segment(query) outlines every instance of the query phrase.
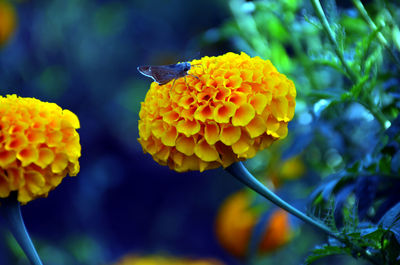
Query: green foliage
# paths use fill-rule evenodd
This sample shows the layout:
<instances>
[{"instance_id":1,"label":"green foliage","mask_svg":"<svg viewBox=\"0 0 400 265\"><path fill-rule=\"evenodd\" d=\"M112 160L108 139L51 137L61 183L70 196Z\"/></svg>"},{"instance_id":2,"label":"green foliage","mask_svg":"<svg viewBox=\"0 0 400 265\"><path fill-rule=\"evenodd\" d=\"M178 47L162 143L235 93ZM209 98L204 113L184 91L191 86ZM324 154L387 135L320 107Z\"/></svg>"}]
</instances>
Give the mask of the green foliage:
<instances>
[{"instance_id":1,"label":"green foliage","mask_svg":"<svg viewBox=\"0 0 400 265\"><path fill-rule=\"evenodd\" d=\"M293 80L298 90L296 117L300 121L302 116L310 114L315 121L309 134L300 140L310 143L301 149L311 157L309 163L316 172L320 174L322 181L310 195L310 212L338 234L338 238L317 247L306 260L307 265L330 255L345 255L363 259L374 264L400 264L400 234L399 207L400 171L400 95L399 86L400 63L399 2L378 0L365 6L358 0L353 0L351 7L336 6L335 1L265 1L230 0L230 7L234 17L220 29L222 37L233 41L238 49L269 60ZM365 120L374 121L374 133L370 127L362 128L358 131L351 115L363 116ZM346 145L341 149L332 142L339 135ZM362 151L352 144L361 138L359 146L369 146ZM330 155L320 156L324 151L335 155ZM327 127L334 132L326 134ZM351 108L357 109L349 115Z\"/></svg>"},{"instance_id":2,"label":"green foliage","mask_svg":"<svg viewBox=\"0 0 400 265\"><path fill-rule=\"evenodd\" d=\"M351 249L349 248L345 248L337 246L323 245L313 250L312 254L308 256L305 263L307 264L311 264L316 261L327 256L332 255L341 255L346 254L350 255L351 253Z\"/></svg>"}]
</instances>

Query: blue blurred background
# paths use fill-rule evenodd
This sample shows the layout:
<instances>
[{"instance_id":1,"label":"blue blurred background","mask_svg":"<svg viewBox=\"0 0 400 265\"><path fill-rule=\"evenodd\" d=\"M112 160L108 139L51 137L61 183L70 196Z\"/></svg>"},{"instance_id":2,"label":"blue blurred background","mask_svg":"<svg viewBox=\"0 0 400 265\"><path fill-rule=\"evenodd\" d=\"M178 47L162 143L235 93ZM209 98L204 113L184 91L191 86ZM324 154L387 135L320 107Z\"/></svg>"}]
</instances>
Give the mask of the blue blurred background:
<instances>
[{"instance_id":1,"label":"blue blurred background","mask_svg":"<svg viewBox=\"0 0 400 265\"><path fill-rule=\"evenodd\" d=\"M163 252L195 257L210 256L235 262L217 245L213 231L213 224L218 204L229 193L240 186L236 181L218 171L178 174L154 162L150 155L144 155L137 139L138 135L137 124L139 108L152 81L138 74L136 67L143 64L165 64L191 60L206 55L216 55L232 50L228 42L208 45L205 34L209 29L219 25L230 15L223 1L132 1L58 0L54 1L40 0L11 2L16 10L17 24L13 36L0 50L0 79L1 95L12 94L53 102L76 113L81 123L80 133L82 149L81 170L77 177L64 179L61 185L45 199L38 199L21 208L25 222L46 264L104 264L112 262L128 252L139 253ZM1 253L1 264L16 264L20 262L9 249L11 243L2 239L0 243ZM12 241L8 233L2 229L2 236Z\"/></svg>"}]
</instances>

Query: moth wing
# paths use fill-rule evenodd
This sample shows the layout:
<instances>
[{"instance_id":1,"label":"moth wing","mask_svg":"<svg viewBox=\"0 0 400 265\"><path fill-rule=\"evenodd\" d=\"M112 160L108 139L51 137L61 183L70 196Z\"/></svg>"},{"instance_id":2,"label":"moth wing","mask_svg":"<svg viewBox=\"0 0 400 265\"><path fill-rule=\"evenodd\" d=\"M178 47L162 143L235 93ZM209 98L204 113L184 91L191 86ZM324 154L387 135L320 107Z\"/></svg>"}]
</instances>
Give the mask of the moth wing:
<instances>
[{"instance_id":1,"label":"moth wing","mask_svg":"<svg viewBox=\"0 0 400 265\"><path fill-rule=\"evenodd\" d=\"M160 85L163 85L169 82L177 77L176 72L172 67L168 66L151 66L150 68L151 76L155 82L156 82Z\"/></svg>"},{"instance_id":2,"label":"moth wing","mask_svg":"<svg viewBox=\"0 0 400 265\"><path fill-rule=\"evenodd\" d=\"M146 76L150 76L151 75L151 71L150 70L151 66L141 66L137 67L137 70L142 74Z\"/></svg>"}]
</instances>

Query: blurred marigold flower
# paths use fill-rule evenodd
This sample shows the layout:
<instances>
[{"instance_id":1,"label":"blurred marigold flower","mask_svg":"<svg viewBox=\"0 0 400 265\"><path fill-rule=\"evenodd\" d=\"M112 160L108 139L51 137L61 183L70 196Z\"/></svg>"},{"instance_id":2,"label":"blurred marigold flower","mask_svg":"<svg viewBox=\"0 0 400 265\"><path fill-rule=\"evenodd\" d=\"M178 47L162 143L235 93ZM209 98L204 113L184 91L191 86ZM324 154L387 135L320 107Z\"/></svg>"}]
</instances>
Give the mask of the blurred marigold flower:
<instances>
[{"instance_id":1,"label":"blurred marigold flower","mask_svg":"<svg viewBox=\"0 0 400 265\"><path fill-rule=\"evenodd\" d=\"M130 255L123 258L118 262L113 265L222 265L224 264L214 259L191 259L181 258L162 256L143 256L145 257Z\"/></svg>"},{"instance_id":2,"label":"blurred marigold flower","mask_svg":"<svg viewBox=\"0 0 400 265\"><path fill-rule=\"evenodd\" d=\"M277 188L287 181L295 180L303 176L306 171L306 166L303 161L300 155L289 158L283 162L279 159L277 163L273 163L268 166L268 169L266 174L273 184L275 188Z\"/></svg>"},{"instance_id":3,"label":"blurred marigold flower","mask_svg":"<svg viewBox=\"0 0 400 265\"><path fill-rule=\"evenodd\" d=\"M263 60L258 57L251 58L244 53L238 54L228 53L217 57L204 57L199 60L193 60L187 77L178 79L161 86L153 82L141 107L139 125L139 140L145 152L150 153L157 162L179 172L191 170L198 170L202 171L222 166L227 167L233 163L253 157L258 151L270 146L273 141L286 137L287 133L287 124L294 116L296 90L293 82L284 75L278 72L269 60Z\"/></svg>"},{"instance_id":4,"label":"blurred marigold flower","mask_svg":"<svg viewBox=\"0 0 400 265\"><path fill-rule=\"evenodd\" d=\"M9 2L4 0L0 0L0 46L4 45L10 38L14 32L16 27L17 20L16 13L14 8Z\"/></svg>"},{"instance_id":5,"label":"blurred marigold flower","mask_svg":"<svg viewBox=\"0 0 400 265\"><path fill-rule=\"evenodd\" d=\"M251 196L244 191L240 191L228 197L222 205L217 216L215 226L217 238L220 243L228 252L237 257L242 258L247 254L249 242L253 232L261 213L252 207ZM258 248L259 253L264 254L274 251L288 242L292 237L292 231L289 220L289 214L280 208L271 213L267 222L260 242Z\"/></svg>"},{"instance_id":6,"label":"blurred marigold flower","mask_svg":"<svg viewBox=\"0 0 400 265\"><path fill-rule=\"evenodd\" d=\"M46 197L49 191L55 188L67 174L74 176L78 173L80 168L78 159L81 154L81 147L79 141L79 135L76 130L81 126L77 116L68 110L64 110L54 103L42 102L33 98L22 98L15 95L0 97L0 197L5 198L13 191L18 191L18 201L26 203L38 197Z\"/></svg>"},{"instance_id":7,"label":"blurred marigold flower","mask_svg":"<svg viewBox=\"0 0 400 265\"><path fill-rule=\"evenodd\" d=\"M297 179L302 176L305 172L306 170L305 165L300 156L296 156L286 160L282 165L280 170L280 174L281 178L288 180L292 180Z\"/></svg>"}]
</instances>

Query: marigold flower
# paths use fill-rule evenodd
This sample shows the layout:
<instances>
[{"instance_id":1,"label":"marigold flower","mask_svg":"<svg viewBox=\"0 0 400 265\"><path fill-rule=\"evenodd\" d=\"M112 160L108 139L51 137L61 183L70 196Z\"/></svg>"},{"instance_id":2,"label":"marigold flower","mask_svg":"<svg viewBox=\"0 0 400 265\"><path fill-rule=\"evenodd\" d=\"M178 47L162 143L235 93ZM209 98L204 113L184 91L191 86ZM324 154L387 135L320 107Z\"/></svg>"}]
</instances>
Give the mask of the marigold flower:
<instances>
[{"instance_id":1,"label":"marigold flower","mask_svg":"<svg viewBox=\"0 0 400 265\"><path fill-rule=\"evenodd\" d=\"M244 191L240 191L231 195L225 200L220 209L216 221L216 232L217 238L220 243L228 252L237 257L241 258L245 257L252 234L260 216L260 212L253 208L250 195ZM267 222L260 242L258 248L259 253L263 254L271 252L286 244L292 238L292 231L289 220L289 214L280 208L272 212Z\"/></svg>"},{"instance_id":2,"label":"marigold flower","mask_svg":"<svg viewBox=\"0 0 400 265\"><path fill-rule=\"evenodd\" d=\"M145 152L150 153L157 162L179 172L191 170L198 170L203 171L221 166L227 167L233 163L253 157L257 152L269 146L273 141L283 138L287 135L287 124L294 116L296 90L293 82L284 75L278 72L269 60L263 60L258 57L251 58L244 53L238 54L229 53L216 57L204 57L199 60L193 60L187 76L161 86L153 82L141 107L139 125L139 140Z\"/></svg>"},{"instance_id":3,"label":"marigold flower","mask_svg":"<svg viewBox=\"0 0 400 265\"><path fill-rule=\"evenodd\" d=\"M4 45L10 38L15 30L16 26L16 21L17 21L15 9L14 8L8 1L0 0L0 46Z\"/></svg>"},{"instance_id":4,"label":"marigold flower","mask_svg":"<svg viewBox=\"0 0 400 265\"><path fill-rule=\"evenodd\" d=\"M224 264L214 259L191 259L181 258L162 256L143 256L145 257L130 255L123 258L118 262L114 265L222 265Z\"/></svg>"},{"instance_id":5,"label":"marigold flower","mask_svg":"<svg viewBox=\"0 0 400 265\"><path fill-rule=\"evenodd\" d=\"M42 102L33 98L22 98L15 95L0 97L0 197L5 198L13 191L18 191L18 201L26 203L38 197L46 197L49 191L55 188L67 174L74 177L80 170L78 158L81 154L81 147L79 141L79 135L76 131L80 126L77 116L68 110L63 110L57 105L53 103Z\"/></svg>"}]
</instances>

